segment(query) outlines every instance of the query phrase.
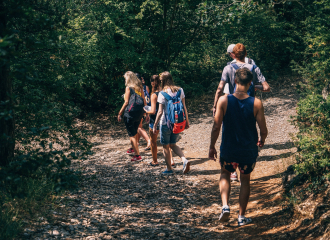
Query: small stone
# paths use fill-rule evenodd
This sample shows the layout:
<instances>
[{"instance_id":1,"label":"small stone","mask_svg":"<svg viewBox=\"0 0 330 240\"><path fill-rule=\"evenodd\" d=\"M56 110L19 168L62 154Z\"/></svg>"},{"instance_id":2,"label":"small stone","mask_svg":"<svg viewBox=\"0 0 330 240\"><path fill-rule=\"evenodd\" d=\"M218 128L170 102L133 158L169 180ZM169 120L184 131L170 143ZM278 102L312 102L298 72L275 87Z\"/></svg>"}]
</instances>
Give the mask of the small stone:
<instances>
[{"instance_id":1,"label":"small stone","mask_svg":"<svg viewBox=\"0 0 330 240\"><path fill-rule=\"evenodd\" d=\"M52 233L54 236L58 236L60 233L59 234L58 230L53 230Z\"/></svg>"}]
</instances>

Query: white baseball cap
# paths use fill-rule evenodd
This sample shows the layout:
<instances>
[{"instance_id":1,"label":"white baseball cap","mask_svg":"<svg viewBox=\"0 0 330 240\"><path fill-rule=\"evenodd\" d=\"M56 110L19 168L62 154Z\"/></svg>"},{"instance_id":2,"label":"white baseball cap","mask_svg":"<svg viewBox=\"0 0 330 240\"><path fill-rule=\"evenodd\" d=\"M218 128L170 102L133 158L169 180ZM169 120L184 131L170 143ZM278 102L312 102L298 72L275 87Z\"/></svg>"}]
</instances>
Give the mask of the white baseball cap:
<instances>
[{"instance_id":1,"label":"white baseball cap","mask_svg":"<svg viewBox=\"0 0 330 240\"><path fill-rule=\"evenodd\" d=\"M228 54L229 53L232 53L233 52L233 48L234 48L236 44L230 44L227 49Z\"/></svg>"}]
</instances>

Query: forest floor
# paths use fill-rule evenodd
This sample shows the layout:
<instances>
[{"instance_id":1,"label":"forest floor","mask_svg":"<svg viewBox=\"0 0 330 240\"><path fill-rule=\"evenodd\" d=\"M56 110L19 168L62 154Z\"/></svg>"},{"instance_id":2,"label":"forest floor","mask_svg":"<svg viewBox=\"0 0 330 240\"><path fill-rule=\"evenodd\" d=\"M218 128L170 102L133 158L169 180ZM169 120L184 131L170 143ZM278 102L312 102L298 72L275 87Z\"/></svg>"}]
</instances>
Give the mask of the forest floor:
<instances>
[{"instance_id":1,"label":"forest floor","mask_svg":"<svg viewBox=\"0 0 330 240\"><path fill-rule=\"evenodd\" d=\"M220 173L220 163L208 159L208 151L213 120L211 111L212 97L202 99L189 107L191 127L182 133L178 143L191 163L191 170L188 174L182 175L182 163L178 157L174 157L176 164L175 173L170 176L164 176L160 173L166 169L161 144L158 148L159 166L153 167L148 164L152 161L150 151L145 151L146 142L141 140L140 148L143 161L136 163L130 162L131 157L125 154L130 145L124 124L117 125L115 129L109 122L108 118L100 118L89 125L92 130L93 154L88 160L76 162L74 166L82 170L84 178L80 188L63 196L52 213L52 218L42 218L21 235L28 239L196 239L329 239L325 235L329 228L325 229L324 222L318 227L311 227L311 216L298 214L283 196L284 189L282 179L287 167L294 163L294 155L296 151L290 135L297 131L289 122L290 116L295 114L295 109L298 98L293 87L279 84L272 87L272 93L264 93L262 97L269 134L265 145L260 151L256 166L251 176L251 193L246 216L252 218L252 224L237 228L238 202L240 182L233 182L230 200L231 213L229 223L223 224L218 221L221 210L221 201L218 184ZM219 150L221 135L215 147ZM326 217L326 225L330 217Z\"/></svg>"}]
</instances>

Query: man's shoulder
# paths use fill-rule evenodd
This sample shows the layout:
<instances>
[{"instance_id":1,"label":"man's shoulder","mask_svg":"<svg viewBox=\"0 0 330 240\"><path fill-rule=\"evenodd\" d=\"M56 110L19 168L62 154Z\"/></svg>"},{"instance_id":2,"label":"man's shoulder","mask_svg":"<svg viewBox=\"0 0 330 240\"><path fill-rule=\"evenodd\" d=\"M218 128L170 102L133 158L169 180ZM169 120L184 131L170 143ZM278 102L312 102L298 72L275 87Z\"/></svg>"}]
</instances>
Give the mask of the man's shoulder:
<instances>
[{"instance_id":1,"label":"man's shoulder","mask_svg":"<svg viewBox=\"0 0 330 240\"><path fill-rule=\"evenodd\" d=\"M254 103L254 107L258 108L256 109L261 109L263 105L260 99L259 99L255 97Z\"/></svg>"}]
</instances>

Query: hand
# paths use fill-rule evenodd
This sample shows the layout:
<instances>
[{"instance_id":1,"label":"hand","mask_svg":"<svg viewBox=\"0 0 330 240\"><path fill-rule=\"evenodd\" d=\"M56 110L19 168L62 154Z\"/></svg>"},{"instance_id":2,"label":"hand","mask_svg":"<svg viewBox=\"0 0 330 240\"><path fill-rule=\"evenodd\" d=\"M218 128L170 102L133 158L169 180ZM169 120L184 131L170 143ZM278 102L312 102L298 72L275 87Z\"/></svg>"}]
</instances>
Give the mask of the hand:
<instances>
[{"instance_id":1,"label":"hand","mask_svg":"<svg viewBox=\"0 0 330 240\"><path fill-rule=\"evenodd\" d=\"M214 117L216 112L216 108L213 107L213 117Z\"/></svg>"},{"instance_id":2,"label":"hand","mask_svg":"<svg viewBox=\"0 0 330 240\"><path fill-rule=\"evenodd\" d=\"M121 122L122 118L121 119L121 115L119 115L117 116L118 122Z\"/></svg>"},{"instance_id":3,"label":"hand","mask_svg":"<svg viewBox=\"0 0 330 240\"><path fill-rule=\"evenodd\" d=\"M217 152L215 148L210 148L209 151L209 159L216 161L217 157Z\"/></svg>"},{"instance_id":4,"label":"hand","mask_svg":"<svg viewBox=\"0 0 330 240\"><path fill-rule=\"evenodd\" d=\"M259 139L258 143L257 141L257 146L261 148L264 146L264 142L263 142Z\"/></svg>"},{"instance_id":5,"label":"hand","mask_svg":"<svg viewBox=\"0 0 330 240\"><path fill-rule=\"evenodd\" d=\"M149 113L148 115L147 113L145 120L148 124L149 123L150 119Z\"/></svg>"},{"instance_id":6,"label":"hand","mask_svg":"<svg viewBox=\"0 0 330 240\"><path fill-rule=\"evenodd\" d=\"M185 129L189 129L190 125L189 127L189 123L190 122L186 121Z\"/></svg>"},{"instance_id":7,"label":"hand","mask_svg":"<svg viewBox=\"0 0 330 240\"><path fill-rule=\"evenodd\" d=\"M157 126L155 125L154 124L153 130L153 134L156 134L157 130Z\"/></svg>"}]
</instances>

